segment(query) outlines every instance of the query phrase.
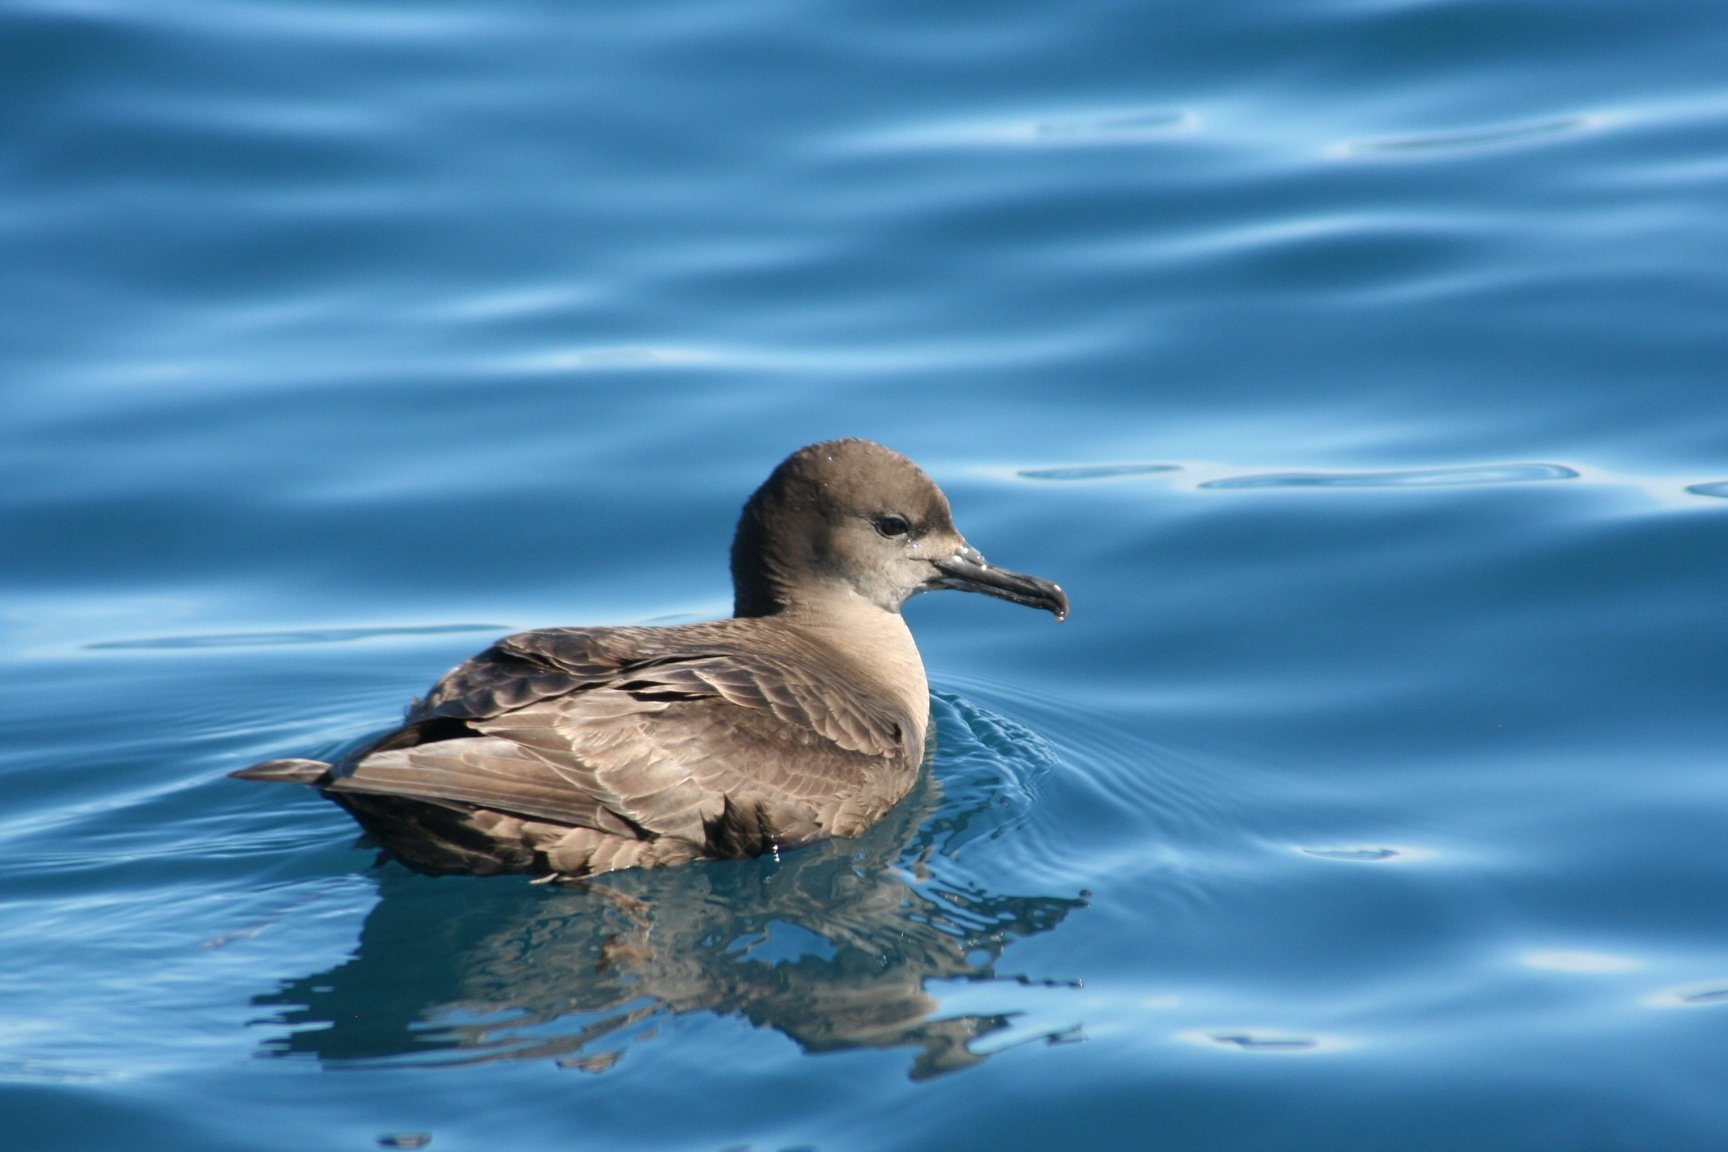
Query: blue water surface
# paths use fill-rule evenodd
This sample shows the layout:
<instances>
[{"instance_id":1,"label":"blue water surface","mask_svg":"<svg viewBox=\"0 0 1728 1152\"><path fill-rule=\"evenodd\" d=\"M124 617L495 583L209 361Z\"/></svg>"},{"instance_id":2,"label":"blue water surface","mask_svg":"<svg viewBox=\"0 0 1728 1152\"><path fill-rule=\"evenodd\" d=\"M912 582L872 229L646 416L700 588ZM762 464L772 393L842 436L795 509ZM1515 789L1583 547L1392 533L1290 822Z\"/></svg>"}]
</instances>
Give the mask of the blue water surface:
<instances>
[{"instance_id":1,"label":"blue water surface","mask_svg":"<svg viewBox=\"0 0 1728 1152\"><path fill-rule=\"evenodd\" d=\"M1286 3L637 3L16 0L0 11L0 699L0 1106L7 1146L34 1149L696 1149L1718 1149L1728 1145L1728 71L1728 7L1699 0L1302 0ZM386 725L442 671L505 631L542 625L687 621L729 611L726 551L738 505L788 450L836 434L875 437L921 462L950 494L961 529L995 561L1061 581L1075 604L1068 623L975 597L925 596L907 609L934 686L931 778L868 835L754 861L615 875L581 889L415 876L358 844L348 817L310 792L232 782L224 773L269 755L323 755Z\"/></svg>"}]
</instances>

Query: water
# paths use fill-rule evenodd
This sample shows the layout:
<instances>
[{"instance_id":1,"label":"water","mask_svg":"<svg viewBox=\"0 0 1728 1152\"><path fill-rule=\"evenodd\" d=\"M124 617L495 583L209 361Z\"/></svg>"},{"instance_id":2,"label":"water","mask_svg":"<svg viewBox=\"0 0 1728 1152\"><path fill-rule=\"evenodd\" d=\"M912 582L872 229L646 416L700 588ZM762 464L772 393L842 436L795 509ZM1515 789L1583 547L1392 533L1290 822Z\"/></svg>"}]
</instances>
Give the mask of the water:
<instances>
[{"instance_id":1,"label":"water","mask_svg":"<svg viewBox=\"0 0 1728 1152\"><path fill-rule=\"evenodd\" d=\"M665 1148L1708 1149L1727 1143L1728 982L1723 567L1728 551L1728 84L1728 11L1706 3L1385 2L821 7L687 0L597 11L532 4L105 3L21 0L0 12L6 146L0 197L0 694L0 1108L16 1148ZM976 597L927 596L909 608L936 693L933 780L867 836L758 861L618 876L579 892L380 869L333 805L222 776L264 755L323 752L385 725L445 667L519 626L693 619L726 611L725 549L739 502L789 448L837 433L876 437L921 461L950 492L962 528L994 560L1062 581L1075 605L1067 624Z\"/></svg>"}]
</instances>

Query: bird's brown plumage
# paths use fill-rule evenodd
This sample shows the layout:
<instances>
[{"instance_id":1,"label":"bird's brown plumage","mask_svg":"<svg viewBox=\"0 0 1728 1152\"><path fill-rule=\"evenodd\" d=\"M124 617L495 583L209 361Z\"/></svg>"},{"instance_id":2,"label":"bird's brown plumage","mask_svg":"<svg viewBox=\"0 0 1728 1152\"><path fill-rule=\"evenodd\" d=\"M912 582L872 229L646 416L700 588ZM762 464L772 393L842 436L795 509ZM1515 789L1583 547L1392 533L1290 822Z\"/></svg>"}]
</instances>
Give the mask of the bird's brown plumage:
<instances>
[{"instance_id":1,"label":"bird's brown plumage","mask_svg":"<svg viewBox=\"0 0 1728 1152\"><path fill-rule=\"evenodd\" d=\"M511 635L450 672L407 712L403 725L333 765L311 760L270 760L233 775L310 784L344 807L405 864L433 874L519 872L566 876L707 858L741 857L863 831L911 788L922 759L929 703L921 663L898 609L907 597L933 587L965 587L1066 613L1066 600L1053 584L988 567L954 530L942 492L909 461L865 440L814 444L787 459L746 505L732 557L738 616L684 626L551 629Z\"/></svg>"}]
</instances>

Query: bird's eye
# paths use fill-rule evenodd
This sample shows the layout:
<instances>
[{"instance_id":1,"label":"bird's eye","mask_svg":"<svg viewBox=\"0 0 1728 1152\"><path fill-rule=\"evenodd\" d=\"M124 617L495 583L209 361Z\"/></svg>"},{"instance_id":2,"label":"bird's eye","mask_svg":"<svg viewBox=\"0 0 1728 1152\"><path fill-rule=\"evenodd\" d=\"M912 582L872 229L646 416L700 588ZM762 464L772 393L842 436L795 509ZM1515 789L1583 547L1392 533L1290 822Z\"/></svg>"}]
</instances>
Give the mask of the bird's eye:
<instances>
[{"instance_id":1,"label":"bird's eye","mask_svg":"<svg viewBox=\"0 0 1728 1152\"><path fill-rule=\"evenodd\" d=\"M906 536L910 530L910 526L906 518L893 514L885 514L877 517L874 521L874 527L881 536L892 539Z\"/></svg>"}]
</instances>

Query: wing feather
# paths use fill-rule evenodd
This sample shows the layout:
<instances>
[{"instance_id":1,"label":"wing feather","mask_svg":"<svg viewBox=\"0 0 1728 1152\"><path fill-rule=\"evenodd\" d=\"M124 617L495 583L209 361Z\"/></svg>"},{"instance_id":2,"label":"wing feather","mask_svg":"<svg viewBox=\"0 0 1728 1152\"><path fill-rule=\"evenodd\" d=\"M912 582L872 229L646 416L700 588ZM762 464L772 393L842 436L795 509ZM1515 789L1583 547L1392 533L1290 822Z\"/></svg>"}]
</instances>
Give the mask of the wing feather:
<instances>
[{"instance_id":1,"label":"wing feather","mask_svg":"<svg viewBox=\"0 0 1728 1152\"><path fill-rule=\"evenodd\" d=\"M808 643L789 632L776 633L773 646L742 643L737 620L679 628L554 629L511 635L450 672L408 713L407 728L460 734L408 744L388 739L339 773L330 790L450 802L637 841L667 838L728 856L863 830L911 787L921 755L907 736L922 726L845 682Z\"/></svg>"}]
</instances>

